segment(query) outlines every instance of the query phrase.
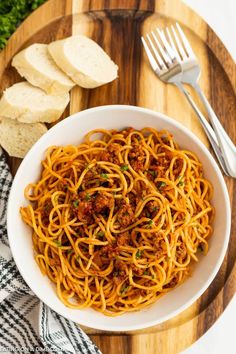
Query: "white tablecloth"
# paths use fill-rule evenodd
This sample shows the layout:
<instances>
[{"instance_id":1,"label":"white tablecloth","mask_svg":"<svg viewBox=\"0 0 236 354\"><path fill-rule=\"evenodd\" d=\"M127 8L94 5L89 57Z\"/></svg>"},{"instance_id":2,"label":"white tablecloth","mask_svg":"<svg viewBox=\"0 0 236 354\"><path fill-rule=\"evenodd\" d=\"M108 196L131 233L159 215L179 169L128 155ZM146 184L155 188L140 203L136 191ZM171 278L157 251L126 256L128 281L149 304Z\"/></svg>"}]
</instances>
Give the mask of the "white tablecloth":
<instances>
[{"instance_id":1,"label":"white tablecloth","mask_svg":"<svg viewBox=\"0 0 236 354\"><path fill-rule=\"evenodd\" d=\"M224 43L234 59L236 61L236 0L184 0L185 3L193 8L214 30ZM221 316L207 333L189 348L181 354L235 354L236 352L235 338L236 334L235 330L236 326L236 295L234 298Z\"/></svg>"}]
</instances>

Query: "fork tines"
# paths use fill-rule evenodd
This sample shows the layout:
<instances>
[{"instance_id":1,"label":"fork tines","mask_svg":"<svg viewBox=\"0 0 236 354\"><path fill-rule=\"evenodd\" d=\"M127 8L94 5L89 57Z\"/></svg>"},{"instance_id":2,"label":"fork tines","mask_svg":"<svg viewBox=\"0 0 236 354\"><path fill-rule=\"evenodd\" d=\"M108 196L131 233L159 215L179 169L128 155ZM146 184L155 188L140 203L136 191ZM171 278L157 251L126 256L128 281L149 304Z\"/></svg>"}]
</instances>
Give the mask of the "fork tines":
<instances>
[{"instance_id":1,"label":"fork tines","mask_svg":"<svg viewBox=\"0 0 236 354\"><path fill-rule=\"evenodd\" d=\"M168 69L169 65L175 60L180 62L189 58L195 58L193 51L183 31L178 23L176 23L176 27L172 25L168 28L160 30L161 29L157 28L149 34L146 35L146 39L142 36L142 42L150 63L154 71L159 71Z\"/></svg>"}]
</instances>

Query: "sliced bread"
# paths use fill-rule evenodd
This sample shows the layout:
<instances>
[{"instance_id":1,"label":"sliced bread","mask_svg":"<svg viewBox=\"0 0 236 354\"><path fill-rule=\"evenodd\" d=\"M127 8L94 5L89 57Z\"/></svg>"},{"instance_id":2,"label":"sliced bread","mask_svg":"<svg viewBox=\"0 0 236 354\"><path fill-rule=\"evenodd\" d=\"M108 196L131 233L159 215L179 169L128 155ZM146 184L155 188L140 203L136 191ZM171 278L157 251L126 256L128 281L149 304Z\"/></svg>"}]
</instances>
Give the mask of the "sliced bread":
<instances>
[{"instance_id":1,"label":"sliced bread","mask_svg":"<svg viewBox=\"0 0 236 354\"><path fill-rule=\"evenodd\" d=\"M106 53L97 43L85 36L81 35L75 35L77 36L72 36L65 39L53 42L48 45L48 50L58 66L75 82L80 86L86 88L94 88L112 81L117 78L117 73L118 67L110 58Z\"/></svg>"},{"instance_id":2,"label":"sliced bread","mask_svg":"<svg viewBox=\"0 0 236 354\"><path fill-rule=\"evenodd\" d=\"M21 122L29 123L40 122L46 122L50 123L58 120L61 115L69 102L69 94L65 93L60 95L49 95L39 88L33 86L27 82L20 82L8 88L4 91L2 96L0 100L0 112L1 116L9 118L16 119Z\"/></svg>"},{"instance_id":3,"label":"sliced bread","mask_svg":"<svg viewBox=\"0 0 236 354\"><path fill-rule=\"evenodd\" d=\"M47 130L45 124L39 123L30 124L22 123L16 121L11 119L0 117L0 144L7 152L11 156L23 158L32 146Z\"/></svg>"},{"instance_id":4,"label":"sliced bread","mask_svg":"<svg viewBox=\"0 0 236 354\"><path fill-rule=\"evenodd\" d=\"M28 82L35 86L39 87L49 94L57 95L58 94L62 94L69 91L75 84L55 63L48 51L48 45L45 44L35 43L15 55L12 61L12 66L16 68L20 75L24 77Z\"/></svg>"}]
</instances>

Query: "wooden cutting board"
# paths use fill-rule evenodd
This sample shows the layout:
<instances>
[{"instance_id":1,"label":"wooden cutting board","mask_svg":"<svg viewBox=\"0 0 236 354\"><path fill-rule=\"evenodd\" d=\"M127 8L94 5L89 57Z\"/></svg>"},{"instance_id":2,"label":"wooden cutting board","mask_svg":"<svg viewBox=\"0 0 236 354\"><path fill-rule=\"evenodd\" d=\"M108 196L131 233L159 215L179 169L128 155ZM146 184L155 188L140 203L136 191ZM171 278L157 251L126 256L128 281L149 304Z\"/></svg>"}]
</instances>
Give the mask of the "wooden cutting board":
<instances>
[{"instance_id":1,"label":"wooden cutting board","mask_svg":"<svg viewBox=\"0 0 236 354\"><path fill-rule=\"evenodd\" d=\"M236 71L235 64L223 44L207 24L191 10L178 0L89 0L50 0L33 13L18 29L11 38L5 50L0 53L0 91L21 79L14 69L10 65L11 60L15 53L27 46L36 42L48 43L54 40L63 38L72 34L86 34L99 43L119 66L119 79L108 85L92 90L87 90L76 87L71 91L71 101L63 117L89 107L110 104L128 104L146 107L162 112L181 122L199 136L204 143L208 144L195 115L182 95L173 86L164 84L157 79L150 68L141 45L140 36L156 26L163 26L178 21L183 27L199 59L202 70L200 84L218 116L233 140L236 141ZM173 354L178 353L190 345L200 337L209 329L224 310L235 292L236 286L236 239L235 235L236 223L236 185L231 178L225 178L232 203L232 232L228 251L221 268L215 279L205 293L189 308L178 316L160 325L139 332L115 334L100 332L86 328L87 332L98 345L104 354L144 354ZM8 158L14 174L19 165L20 159Z\"/></svg>"}]
</instances>

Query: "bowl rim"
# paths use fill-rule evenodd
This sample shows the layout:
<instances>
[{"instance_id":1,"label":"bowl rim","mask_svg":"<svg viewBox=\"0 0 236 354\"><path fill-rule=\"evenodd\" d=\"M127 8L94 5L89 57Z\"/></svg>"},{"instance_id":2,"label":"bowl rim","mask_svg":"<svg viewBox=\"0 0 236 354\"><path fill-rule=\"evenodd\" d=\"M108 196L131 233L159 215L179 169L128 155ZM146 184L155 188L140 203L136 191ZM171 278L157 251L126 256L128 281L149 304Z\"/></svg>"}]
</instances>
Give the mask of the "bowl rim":
<instances>
[{"instance_id":1,"label":"bowl rim","mask_svg":"<svg viewBox=\"0 0 236 354\"><path fill-rule=\"evenodd\" d=\"M96 325L96 323L91 324L91 320L86 321L86 320L79 324L95 329L111 332L125 332L144 329L157 325L173 318L191 306L205 291L213 281L221 266L227 250L230 237L231 217L231 211L229 194L222 174L215 160L207 148L195 134L173 118L165 114L146 108L129 105L116 105L105 105L86 109L75 113L67 117L48 130L31 148L26 155L18 169L12 183L11 189L9 195L7 209L7 231L9 243L13 258L20 273L25 282L37 297L51 309L63 317L75 322L68 316L63 313L45 299L37 292L31 282L26 279L24 273L24 268L17 262L17 256L14 251L13 242L14 237L10 236L12 225L10 224L11 220L11 206L14 201L14 191L21 173L28 161L35 153L40 145L43 144L48 135L53 134L54 131L59 130L69 123L72 120L78 119L78 114L81 119L89 113L95 113L101 111L123 110L128 111L134 111L160 118L171 123L171 125L190 137L194 142L194 144L198 145L200 148L210 161L214 170L216 171L225 200L226 207L225 214L226 218L225 220L226 230L222 248L217 261L208 278L204 285L187 301L181 306L176 309L165 316L163 316L156 320L146 321L143 325L136 324L125 326L116 325L111 329L108 328L109 325L100 324Z\"/></svg>"}]
</instances>

